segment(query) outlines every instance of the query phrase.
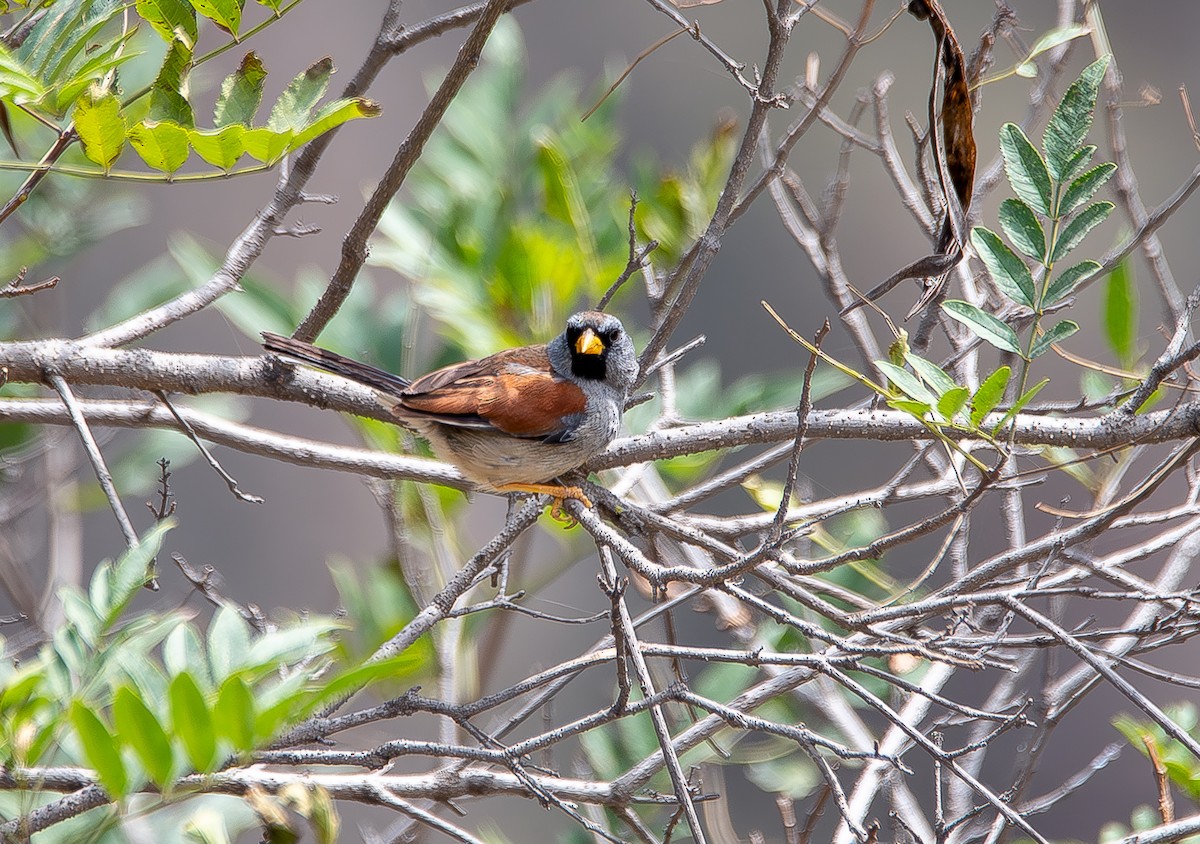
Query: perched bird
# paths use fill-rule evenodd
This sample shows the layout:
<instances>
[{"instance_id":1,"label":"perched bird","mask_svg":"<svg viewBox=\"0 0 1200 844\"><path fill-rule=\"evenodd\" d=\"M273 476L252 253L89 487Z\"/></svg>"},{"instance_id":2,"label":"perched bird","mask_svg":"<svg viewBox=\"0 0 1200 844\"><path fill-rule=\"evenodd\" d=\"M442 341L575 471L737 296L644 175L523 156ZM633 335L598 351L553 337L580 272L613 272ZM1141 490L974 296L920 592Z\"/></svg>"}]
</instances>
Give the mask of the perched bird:
<instances>
[{"instance_id":1,"label":"perched bird","mask_svg":"<svg viewBox=\"0 0 1200 844\"><path fill-rule=\"evenodd\" d=\"M374 388L379 403L390 410L397 421L427 439L438 456L458 467L468 478L489 491L547 494L555 498L553 514L558 517L563 499L573 498L592 506L580 488L550 482L602 451L617 436L626 401L639 372L634 346L618 318L602 312L584 311L569 317L564 332L547 344L524 346L441 368L413 381L298 340L264 331L264 348Z\"/></svg>"}]
</instances>

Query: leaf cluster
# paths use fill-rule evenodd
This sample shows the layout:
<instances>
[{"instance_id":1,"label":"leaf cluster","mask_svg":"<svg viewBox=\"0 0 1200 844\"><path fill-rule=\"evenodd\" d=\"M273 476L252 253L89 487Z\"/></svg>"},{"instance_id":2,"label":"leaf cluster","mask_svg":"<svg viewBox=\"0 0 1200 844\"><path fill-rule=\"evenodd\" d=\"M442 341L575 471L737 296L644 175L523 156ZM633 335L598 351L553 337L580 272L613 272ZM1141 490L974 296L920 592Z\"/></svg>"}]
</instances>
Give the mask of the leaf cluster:
<instances>
[{"instance_id":1,"label":"leaf cluster","mask_svg":"<svg viewBox=\"0 0 1200 844\"><path fill-rule=\"evenodd\" d=\"M199 17L206 18L237 39L245 0L138 0L135 11L166 44L165 58L152 85L128 97L121 95L116 70L141 54L132 48L137 26L123 25L130 9L116 0L62 0L46 10L17 50L0 47L0 101L32 114L51 126L70 114L69 128L79 137L85 157L107 174L129 145L149 168L165 175L175 174L194 152L204 161L228 174L244 154L268 166L322 134L350 120L379 114L379 106L362 98L337 99L319 107L334 68L331 60L323 57L297 76L273 105L263 125L255 125L267 70L252 51L223 82L210 127L198 127L187 87L191 70L215 54L195 55ZM281 13L279 0L258 0L277 15Z\"/></svg>"},{"instance_id":2,"label":"leaf cluster","mask_svg":"<svg viewBox=\"0 0 1200 844\"><path fill-rule=\"evenodd\" d=\"M533 97L526 95L524 48L516 25L506 19L497 26L482 57L481 65L455 100L406 181L406 196L384 215L369 260L415 281L412 295L423 311L433 317L450 344L445 352L473 357L558 334L569 313L592 305L625 268L628 258L629 177L620 171L620 134L613 115L614 97L583 122L578 88L567 78L555 78ZM660 241L650 260L667 266L715 206L734 151L730 132L718 131L695 146L685 173L673 173L649 160L638 164L633 180L639 198L636 219L638 237Z\"/></svg>"},{"instance_id":3,"label":"leaf cluster","mask_svg":"<svg viewBox=\"0 0 1200 844\"><path fill-rule=\"evenodd\" d=\"M1007 178L1017 196L1003 201L999 216L1004 238L984 226L973 227L970 240L1000 294L1012 305L1032 311L1034 318L1028 342L1023 345L1015 330L1000 318L964 300L949 299L941 305L945 313L997 349L1017 356L1023 363L1017 398L989 433L979 430L984 418L1002 400L1012 372L1006 365L991 373L973 394L930 361L911 353L904 342L897 360L876 362L898 396L881 391L890 405L936 425L961 425L992 438L1049 382L1045 379L1026 389L1027 365L1079 329L1077 322L1063 319L1045 331L1039 323L1048 309L1064 300L1085 280L1101 269L1099 264L1088 259L1058 271L1058 264L1113 210L1113 202L1090 200L1116 170L1112 162L1090 166L1097 148L1084 142L1092 123L1099 86L1108 63L1107 56L1089 65L1067 90L1044 130L1042 150L1036 149L1018 125L1008 122L1000 130L1000 145ZM1038 267L1036 279L1026 260Z\"/></svg>"},{"instance_id":4,"label":"leaf cluster","mask_svg":"<svg viewBox=\"0 0 1200 844\"><path fill-rule=\"evenodd\" d=\"M86 593L68 586L61 593L66 622L36 657L17 667L0 665L0 764L13 767L66 763L92 768L106 791L117 799L150 785L170 797L179 778L187 774L212 772L235 760L244 759L320 706L383 677L403 677L416 669L420 658L410 651L391 660L345 667L333 662L340 623L315 615L255 630L232 605L220 608L204 632L178 611L130 613L128 609L147 581L149 567L171 522L161 522L119 560L98 566Z\"/></svg>"},{"instance_id":5,"label":"leaf cluster","mask_svg":"<svg viewBox=\"0 0 1200 844\"><path fill-rule=\"evenodd\" d=\"M973 227L971 241L997 289L1007 300L1036 314L1029 342L1024 347L1013 328L975 305L959 300L949 300L942 306L947 315L960 322L985 341L1028 362L1047 352L1051 345L1073 335L1080 327L1072 320L1063 320L1043 332L1038 322L1047 309L1071 295L1081 282L1099 271L1099 264L1088 259L1059 271L1058 266L1086 235L1110 215L1114 203L1090 200L1116 170L1111 161L1092 166L1097 146L1083 143L1092 123L1099 86L1109 61L1106 56L1088 66L1066 92L1044 130L1042 150L1036 148L1017 124L1007 123L1000 130L1000 145L1006 176L1016 195L1003 201L998 218L1007 242L987 227ZM1027 258L1039 268L1040 284L1026 263Z\"/></svg>"}]
</instances>

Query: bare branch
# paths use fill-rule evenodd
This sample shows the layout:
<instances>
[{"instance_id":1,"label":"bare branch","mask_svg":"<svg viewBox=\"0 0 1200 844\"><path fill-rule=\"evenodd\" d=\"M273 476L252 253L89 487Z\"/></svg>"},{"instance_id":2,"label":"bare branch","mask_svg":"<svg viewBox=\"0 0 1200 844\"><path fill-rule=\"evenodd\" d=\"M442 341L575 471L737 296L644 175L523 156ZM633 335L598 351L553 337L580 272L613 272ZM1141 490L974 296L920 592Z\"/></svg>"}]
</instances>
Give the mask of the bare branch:
<instances>
[{"instance_id":1,"label":"bare branch","mask_svg":"<svg viewBox=\"0 0 1200 844\"><path fill-rule=\"evenodd\" d=\"M9 298L33 294L43 290L54 288L58 283L60 279L56 276L40 282L28 285L24 284L27 268L23 266L16 276L6 285L0 288L0 299Z\"/></svg>"},{"instance_id":2,"label":"bare branch","mask_svg":"<svg viewBox=\"0 0 1200 844\"><path fill-rule=\"evenodd\" d=\"M294 334L297 339L312 342L337 312L348 295L367 256L367 239L375 230L388 204L398 191L458 92L476 66L489 35L502 14L508 10L512 0L488 0L471 33L464 42L453 64L419 119L398 149L394 158L343 241L341 261L325 290Z\"/></svg>"}]
</instances>

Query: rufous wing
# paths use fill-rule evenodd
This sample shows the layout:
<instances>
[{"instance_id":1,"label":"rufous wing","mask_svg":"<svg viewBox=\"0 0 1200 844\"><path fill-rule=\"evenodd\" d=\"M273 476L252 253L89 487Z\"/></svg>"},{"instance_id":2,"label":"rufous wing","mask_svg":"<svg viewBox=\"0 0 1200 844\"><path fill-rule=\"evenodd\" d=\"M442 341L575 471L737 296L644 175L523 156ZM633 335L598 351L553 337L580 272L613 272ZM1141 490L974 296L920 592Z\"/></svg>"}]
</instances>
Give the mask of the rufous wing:
<instances>
[{"instance_id":1,"label":"rufous wing","mask_svg":"<svg viewBox=\"0 0 1200 844\"><path fill-rule=\"evenodd\" d=\"M509 350L477 361L469 361L438 370L415 381L401 396L394 411L401 415L414 415L454 426L493 429L521 438L560 439L574 426L585 409L586 397L577 385L552 373L544 345Z\"/></svg>"}]
</instances>

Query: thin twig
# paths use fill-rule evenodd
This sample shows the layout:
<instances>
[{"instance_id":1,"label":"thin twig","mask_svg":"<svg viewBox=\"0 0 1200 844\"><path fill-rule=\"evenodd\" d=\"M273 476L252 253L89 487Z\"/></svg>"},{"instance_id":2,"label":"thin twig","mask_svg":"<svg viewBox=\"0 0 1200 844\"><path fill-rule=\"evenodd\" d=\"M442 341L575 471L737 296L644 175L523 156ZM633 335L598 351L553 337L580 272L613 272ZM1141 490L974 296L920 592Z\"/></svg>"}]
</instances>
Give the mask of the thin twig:
<instances>
[{"instance_id":1,"label":"thin twig","mask_svg":"<svg viewBox=\"0 0 1200 844\"><path fill-rule=\"evenodd\" d=\"M140 543L139 538L120 499L111 474L83 412L70 387L61 375L55 372L46 372L46 379L58 394L81 440L98 482L112 510L129 549L137 548ZM151 577L147 584L150 589L157 590L158 586L155 578Z\"/></svg>"},{"instance_id":2,"label":"thin twig","mask_svg":"<svg viewBox=\"0 0 1200 844\"><path fill-rule=\"evenodd\" d=\"M1142 382L1121 407L1121 412L1131 416L1146 403L1162 382L1179 368L1200 356L1200 342L1193 342L1189 345L1185 345L1192 335L1191 322L1192 316L1200 304L1200 283L1187 298L1179 314L1170 342L1153 364Z\"/></svg>"},{"instance_id":3,"label":"thin twig","mask_svg":"<svg viewBox=\"0 0 1200 844\"><path fill-rule=\"evenodd\" d=\"M780 502L768 535L764 542L764 547L776 547L782 536L799 469L799 463L807 432L809 415L812 409L811 386L820 348L825 337L830 329L830 322L826 319L813 337L813 345L816 350L810 356L805 370L799 406L797 410L797 429Z\"/></svg>"},{"instance_id":4,"label":"thin twig","mask_svg":"<svg viewBox=\"0 0 1200 844\"><path fill-rule=\"evenodd\" d=\"M628 218L628 256L626 266L620 275L602 296L596 306L596 310L603 311L615 295L634 273L639 271L647 266L648 257L659 245L657 240L650 240L639 250L637 246L637 237L635 216L638 200L636 191L631 191Z\"/></svg>"},{"instance_id":5,"label":"thin twig","mask_svg":"<svg viewBox=\"0 0 1200 844\"><path fill-rule=\"evenodd\" d=\"M661 708L655 706L649 710L664 762L671 779L675 794L694 840L699 844L703 844L707 840L695 808L692 795ZM622 594L617 594L614 600L616 612L634 670L644 697L649 697L655 694L654 684L640 647L635 626ZM605 579L615 587L618 577L611 551L601 547L600 554Z\"/></svg>"},{"instance_id":6,"label":"thin twig","mask_svg":"<svg viewBox=\"0 0 1200 844\"><path fill-rule=\"evenodd\" d=\"M633 71L641 61L647 58L654 52L685 32L693 32L693 37L699 37L698 23L693 22L692 27L682 26L659 39L636 56L618 76L598 99L580 118L581 122L585 121L596 112L611 95Z\"/></svg>"},{"instance_id":7,"label":"thin twig","mask_svg":"<svg viewBox=\"0 0 1200 844\"><path fill-rule=\"evenodd\" d=\"M163 390L156 390L155 393L201 453L210 466L226 483L231 493L238 499L248 503L259 504L265 500L259 496L243 492L239 487L237 481L227 472L223 468L199 438L191 424L178 411Z\"/></svg>"},{"instance_id":8,"label":"thin twig","mask_svg":"<svg viewBox=\"0 0 1200 844\"><path fill-rule=\"evenodd\" d=\"M6 285L0 288L0 299L9 298L33 294L43 290L50 289L56 286L60 280L58 276L33 284L25 285L24 281L27 271L27 267L22 267L16 276Z\"/></svg>"}]
</instances>

